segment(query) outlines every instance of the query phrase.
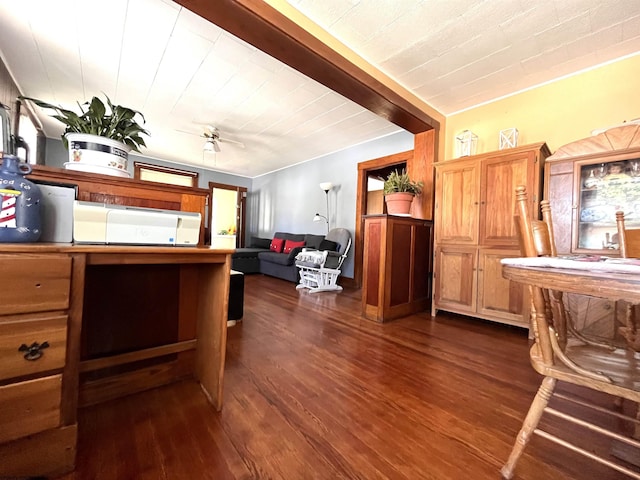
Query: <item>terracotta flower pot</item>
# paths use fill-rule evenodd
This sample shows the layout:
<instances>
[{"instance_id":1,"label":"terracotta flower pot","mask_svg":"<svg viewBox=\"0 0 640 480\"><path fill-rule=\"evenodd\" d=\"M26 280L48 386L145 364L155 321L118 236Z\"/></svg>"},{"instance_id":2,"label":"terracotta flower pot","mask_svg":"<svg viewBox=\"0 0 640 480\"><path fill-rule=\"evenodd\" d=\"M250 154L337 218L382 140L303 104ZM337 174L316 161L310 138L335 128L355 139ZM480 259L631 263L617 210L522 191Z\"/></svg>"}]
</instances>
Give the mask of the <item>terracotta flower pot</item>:
<instances>
[{"instance_id":1,"label":"terracotta flower pot","mask_svg":"<svg viewBox=\"0 0 640 480\"><path fill-rule=\"evenodd\" d=\"M410 216L411 205L414 197L414 193L402 192L397 192L385 195L385 200L387 208L387 213L392 215Z\"/></svg>"}]
</instances>

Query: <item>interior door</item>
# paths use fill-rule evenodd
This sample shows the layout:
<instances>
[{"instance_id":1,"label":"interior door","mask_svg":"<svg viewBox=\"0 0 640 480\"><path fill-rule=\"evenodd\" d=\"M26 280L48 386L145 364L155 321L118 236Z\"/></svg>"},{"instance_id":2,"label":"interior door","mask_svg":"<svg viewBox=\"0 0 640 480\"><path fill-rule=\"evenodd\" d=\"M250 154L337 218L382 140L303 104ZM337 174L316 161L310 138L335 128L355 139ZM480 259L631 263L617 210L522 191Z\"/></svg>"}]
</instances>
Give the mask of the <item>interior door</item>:
<instances>
[{"instance_id":1,"label":"interior door","mask_svg":"<svg viewBox=\"0 0 640 480\"><path fill-rule=\"evenodd\" d=\"M434 287L435 293L434 311L442 309L467 314L475 312L476 308L477 288L477 277L476 273L477 257L477 248L465 246L443 246L436 248L435 257L435 283Z\"/></svg>"},{"instance_id":2,"label":"interior door","mask_svg":"<svg viewBox=\"0 0 640 480\"><path fill-rule=\"evenodd\" d=\"M436 196L435 215L436 225L435 234L437 243L477 244L478 233L479 164L475 160L467 162L457 162L437 167L436 182Z\"/></svg>"},{"instance_id":3,"label":"interior door","mask_svg":"<svg viewBox=\"0 0 640 480\"><path fill-rule=\"evenodd\" d=\"M481 183L483 187L480 200L480 245L518 245L518 236L514 219L516 212L515 191L517 186L522 185L527 186L527 191L532 192L531 215L535 214L533 207L539 200L536 193L532 188L535 171L534 152L524 152L487 159L482 162Z\"/></svg>"}]
</instances>

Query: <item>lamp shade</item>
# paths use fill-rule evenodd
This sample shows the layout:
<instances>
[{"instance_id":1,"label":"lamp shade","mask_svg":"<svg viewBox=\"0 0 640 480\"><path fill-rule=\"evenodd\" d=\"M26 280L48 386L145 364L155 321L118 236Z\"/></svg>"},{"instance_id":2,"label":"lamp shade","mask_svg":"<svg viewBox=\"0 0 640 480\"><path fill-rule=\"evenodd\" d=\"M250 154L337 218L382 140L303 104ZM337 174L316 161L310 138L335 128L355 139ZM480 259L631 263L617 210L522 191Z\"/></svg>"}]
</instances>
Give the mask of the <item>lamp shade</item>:
<instances>
[{"instance_id":1,"label":"lamp shade","mask_svg":"<svg viewBox=\"0 0 640 480\"><path fill-rule=\"evenodd\" d=\"M331 190L333 186L331 182L322 182L324 183L320 183L320 187L323 191L327 192Z\"/></svg>"}]
</instances>

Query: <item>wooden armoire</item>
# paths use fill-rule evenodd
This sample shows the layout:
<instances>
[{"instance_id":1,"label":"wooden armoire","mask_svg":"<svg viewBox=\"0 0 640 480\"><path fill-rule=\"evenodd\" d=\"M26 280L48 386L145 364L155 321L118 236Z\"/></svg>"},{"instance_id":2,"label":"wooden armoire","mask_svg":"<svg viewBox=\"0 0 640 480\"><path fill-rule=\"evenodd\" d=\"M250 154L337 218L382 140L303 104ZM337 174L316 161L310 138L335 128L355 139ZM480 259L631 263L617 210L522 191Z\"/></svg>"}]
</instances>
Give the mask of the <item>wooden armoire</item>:
<instances>
[{"instance_id":1,"label":"wooden armoire","mask_svg":"<svg viewBox=\"0 0 640 480\"><path fill-rule=\"evenodd\" d=\"M500 259L507 257L519 257L520 253L515 222L515 190L518 185L525 185L531 194L531 215L537 214L542 192L542 175L545 159L550 153L544 142L445 161L436 165L435 210L434 222L435 234L434 296L431 315L443 310L528 328L528 303L523 286L506 280L502 277Z\"/></svg>"}]
</instances>

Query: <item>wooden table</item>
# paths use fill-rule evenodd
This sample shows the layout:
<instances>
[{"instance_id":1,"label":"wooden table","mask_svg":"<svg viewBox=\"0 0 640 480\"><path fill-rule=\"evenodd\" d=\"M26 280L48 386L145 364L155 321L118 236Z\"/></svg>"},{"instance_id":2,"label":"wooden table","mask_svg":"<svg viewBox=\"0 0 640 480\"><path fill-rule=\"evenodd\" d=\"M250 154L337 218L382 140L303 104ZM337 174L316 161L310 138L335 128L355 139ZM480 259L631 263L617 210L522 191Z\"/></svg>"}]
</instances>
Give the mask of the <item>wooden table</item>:
<instances>
[{"instance_id":1,"label":"wooden table","mask_svg":"<svg viewBox=\"0 0 640 480\"><path fill-rule=\"evenodd\" d=\"M566 292L610 299L614 301L622 300L632 303L640 303L640 266L635 263L624 263L622 259L617 259L616 263L606 264L606 262L589 262L557 258L540 257L536 258L524 258L504 259L502 269L504 277L515 282Z\"/></svg>"},{"instance_id":2,"label":"wooden table","mask_svg":"<svg viewBox=\"0 0 640 480\"><path fill-rule=\"evenodd\" d=\"M588 262L562 258L536 257L538 258L526 258L504 259L502 269L504 277L513 281L529 285L566 292L604 298L615 301L623 300L632 303L640 303L640 266L637 259L615 259L613 263L601 262ZM637 454L637 449L630 448L626 443L614 441L612 447L612 454L640 467L640 460ZM636 427L634 437L640 440L640 428ZM640 409L637 416L640 420Z\"/></svg>"}]
</instances>

